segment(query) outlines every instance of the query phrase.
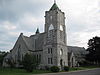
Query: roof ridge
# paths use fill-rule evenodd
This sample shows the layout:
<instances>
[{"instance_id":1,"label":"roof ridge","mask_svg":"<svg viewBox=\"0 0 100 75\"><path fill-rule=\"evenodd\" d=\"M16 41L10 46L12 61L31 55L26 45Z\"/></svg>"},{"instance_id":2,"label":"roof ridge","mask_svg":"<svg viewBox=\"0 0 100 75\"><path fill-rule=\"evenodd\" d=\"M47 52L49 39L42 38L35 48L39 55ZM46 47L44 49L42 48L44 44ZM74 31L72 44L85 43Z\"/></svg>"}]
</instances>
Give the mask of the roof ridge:
<instances>
[{"instance_id":1,"label":"roof ridge","mask_svg":"<svg viewBox=\"0 0 100 75\"><path fill-rule=\"evenodd\" d=\"M85 47L73 46L66 46L69 47L75 47L79 48L83 48Z\"/></svg>"}]
</instances>

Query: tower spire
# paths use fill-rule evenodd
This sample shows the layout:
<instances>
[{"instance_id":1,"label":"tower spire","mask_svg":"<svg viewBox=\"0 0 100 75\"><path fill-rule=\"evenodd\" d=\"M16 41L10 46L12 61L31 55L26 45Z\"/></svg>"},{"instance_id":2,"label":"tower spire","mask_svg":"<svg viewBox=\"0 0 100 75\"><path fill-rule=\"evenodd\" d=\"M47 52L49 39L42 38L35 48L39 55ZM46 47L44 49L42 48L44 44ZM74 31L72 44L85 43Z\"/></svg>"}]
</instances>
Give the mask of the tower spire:
<instances>
[{"instance_id":1,"label":"tower spire","mask_svg":"<svg viewBox=\"0 0 100 75\"><path fill-rule=\"evenodd\" d=\"M54 0L54 3L56 3L56 0Z\"/></svg>"},{"instance_id":2,"label":"tower spire","mask_svg":"<svg viewBox=\"0 0 100 75\"><path fill-rule=\"evenodd\" d=\"M53 5L50 9L50 10L54 10L59 9L56 3L56 0L54 0L54 4Z\"/></svg>"}]
</instances>

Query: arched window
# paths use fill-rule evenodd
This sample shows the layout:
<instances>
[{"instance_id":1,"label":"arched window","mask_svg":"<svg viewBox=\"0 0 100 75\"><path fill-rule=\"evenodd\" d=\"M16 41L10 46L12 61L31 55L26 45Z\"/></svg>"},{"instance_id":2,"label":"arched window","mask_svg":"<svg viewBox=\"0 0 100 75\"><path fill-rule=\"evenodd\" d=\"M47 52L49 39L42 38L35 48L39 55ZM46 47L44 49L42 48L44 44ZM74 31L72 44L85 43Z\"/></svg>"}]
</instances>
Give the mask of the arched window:
<instances>
[{"instance_id":1,"label":"arched window","mask_svg":"<svg viewBox=\"0 0 100 75\"><path fill-rule=\"evenodd\" d=\"M60 52L60 55L63 55L63 50L61 48Z\"/></svg>"},{"instance_id":2,"label":"arched window","mask_svg":"<svg viewBox=\"0 0 100 75\"><path fill-rule=\"evenodd\" d=\"M63 27L64 26L60 25L60 30L63 31Z\"/></svg>"},{"instance_id":3,"label":"arched window","mask_svg":"<svg viewBox=\"0 0 100 75\"><path fill-rule=\"evenodd\" d=\"M52 20L52 16L50 16L51 21Z\"/></svg>"},{"instance_id":4,"label":"arched window","mask_svg":"<svg viewBox=\"0 0 100 75\"><path fill-rule=\"evenodd\" d=\"M51 24L49 27L49 30L53 30L54 28L55 27Z\"/></svg>"}]
</instances>

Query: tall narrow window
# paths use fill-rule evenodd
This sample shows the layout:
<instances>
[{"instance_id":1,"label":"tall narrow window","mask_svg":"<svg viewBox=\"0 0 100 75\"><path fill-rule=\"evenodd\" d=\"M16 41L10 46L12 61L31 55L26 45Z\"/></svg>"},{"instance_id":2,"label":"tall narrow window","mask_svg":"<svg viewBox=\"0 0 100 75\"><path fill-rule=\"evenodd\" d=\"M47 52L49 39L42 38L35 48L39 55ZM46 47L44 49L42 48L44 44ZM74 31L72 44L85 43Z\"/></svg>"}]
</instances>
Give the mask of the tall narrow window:
<instances>
[{"instance_id":1,"label":"tall narrow window","mask_svg":"<svg viewBox=\"0 0 100 75\"><path fill-rule=\"evenodd\" d=\"M38 59L38 54L37 56L37 61Z\"/></svg>"},{"instance_id":2,"label":"tall narrow window","mask_svg":"<svg viewBox=\"0 0 100 75\"><path fill-rule=\"evenodd\" d=\"M48 64L50 64L50 58L48 58Z\"/></svg>"},{"instance_id":3,"label":"tall narrow window","mask_svg":"<svg viewBox=\"0 0 100 75\"><path fill-rule=\"evenodd\" d=\"M41 62L41 55L39 55L39 62Z\"/></svg>"},{"instance_id":4,"label":"tall narrow window","mask_svg":"<svg viewBox=\"0 0 100 75\"><path fill-rule=\"evenodd\" d=\"M48 64L53 64L53 62L52 58L48 58Z\"/></svg>"},{"instance_id":5,"label":"tall narrow window","mask_svg":"<svg viewBox=\"0 0 100 75\"><path fill-rule=\"evenodd\" d=\"M51 59L51 64L53 64L52 57Z\"/></svg>"},{"instance_id":6,"label":"tall narrow window","mask_svg":"<svg viewBox=\"0 0 100 75\"><path fill-rule=\"evenodd\" d=\"M50 49L48 47L48 53L50 53Z\"/></svg>"},{"instance_id":7,"label":"tall narrow window","mask_svg":"<svg viewBox=\"0 0 100 75\"><path fill-rule=\"evenodd\" d=\"M52 53L52 47L51 49L51 55Z\"/></svg>"},{"instance_id":8,"label":"tall narrow window","mask_svg":"<svg viewBox=\"0 0 100 75\"><path fill-rule=\"evenodd\" d=\"M22 61L24 57L23 58L23 53L22 56Z\"/></svg>"},{"instance_id":9,"label":"tall narrow window","mask_svg":"<svg viewBox=\"0 0 100 75\"><path fill-rule=\"evenodd\" d=\"M52 48L48 48L48 54L52 54Z\"/></svg>"}]
</instances>

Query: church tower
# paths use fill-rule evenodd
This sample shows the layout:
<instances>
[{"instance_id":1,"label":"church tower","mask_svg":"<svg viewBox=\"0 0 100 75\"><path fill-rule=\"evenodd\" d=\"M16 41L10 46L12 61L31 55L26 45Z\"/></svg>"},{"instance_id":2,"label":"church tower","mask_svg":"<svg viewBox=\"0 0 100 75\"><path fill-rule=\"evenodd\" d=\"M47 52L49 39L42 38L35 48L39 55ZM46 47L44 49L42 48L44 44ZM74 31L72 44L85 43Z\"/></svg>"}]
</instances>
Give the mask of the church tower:
<instances>
[{"instance_id":1,"label":"church tower","mask_svg":"<svg viewBox=\"0 0 100 75\"><path fill-rule=\"evenodd\" d=\"M55 1L53 5L50 9L50 10L45 12L45 31L46 35L45 40L44 49L43 53L44 57L43 56L44 60L44 65L47 66L58 66L62 67L64 66L68 66L68 57L66 39L66 31L65 20L65 16L64 12L61 11L58 7Z\"/></svg>"}]
</instances>

